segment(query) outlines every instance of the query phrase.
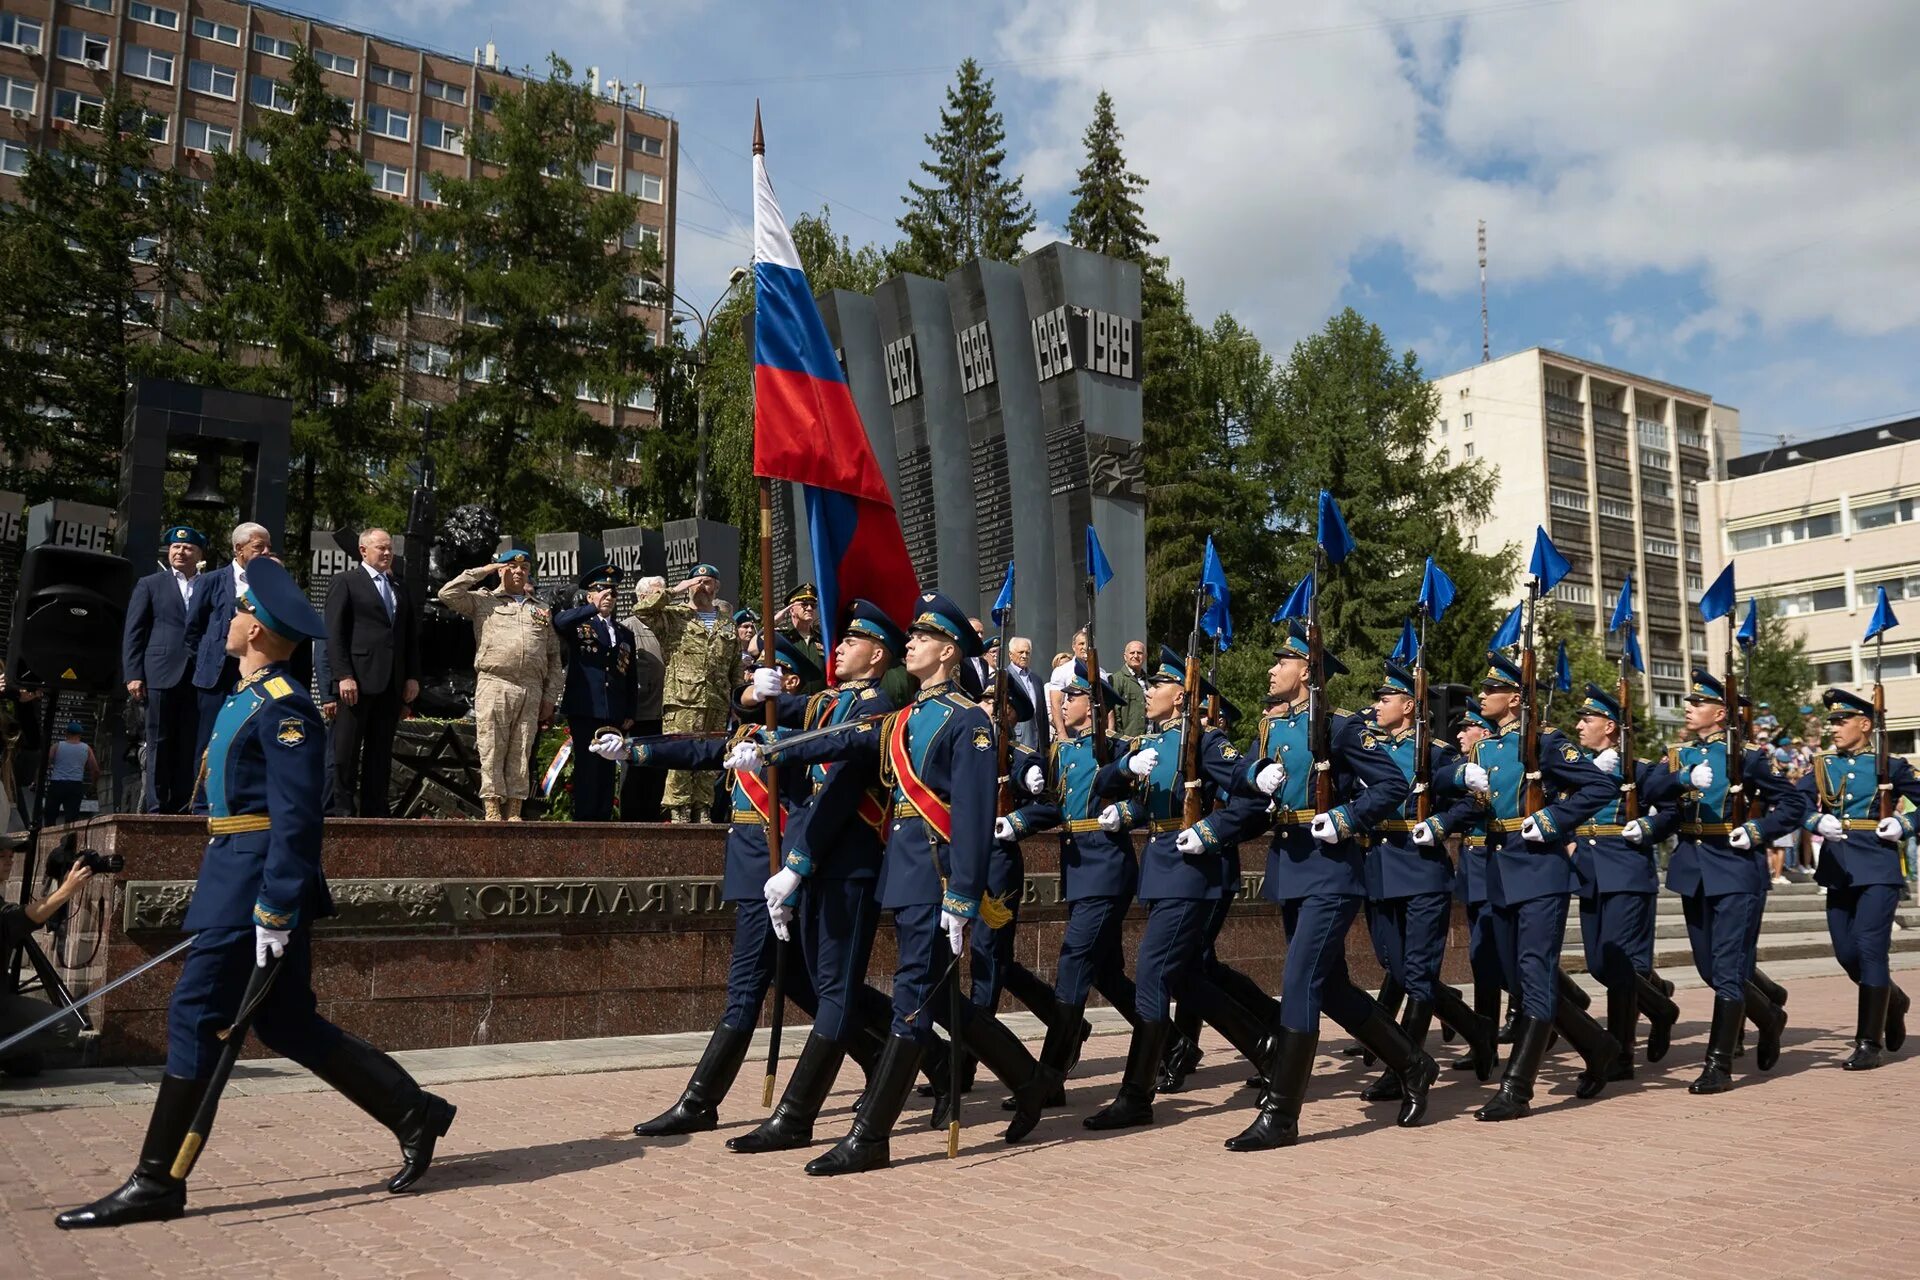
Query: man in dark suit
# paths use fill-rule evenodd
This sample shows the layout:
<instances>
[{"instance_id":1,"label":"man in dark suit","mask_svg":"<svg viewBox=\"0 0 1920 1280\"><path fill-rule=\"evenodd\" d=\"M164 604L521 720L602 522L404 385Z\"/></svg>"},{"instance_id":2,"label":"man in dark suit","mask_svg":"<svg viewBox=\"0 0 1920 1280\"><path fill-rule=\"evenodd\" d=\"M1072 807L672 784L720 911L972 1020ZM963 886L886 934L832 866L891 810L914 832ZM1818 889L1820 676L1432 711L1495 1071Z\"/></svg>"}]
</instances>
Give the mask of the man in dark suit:
<instances>
[{"instance_id":1,"label":"man in dark suit","mask_svg":"<svg viewBox=\"0 0 1920 1280\"><path fill-rule=\"evenodd\" d=\"M613 618L621 570L607 563L589 571L580 579L587 603L555 615L551 621L566 650L567 678L559 710L566 718L573 745L573 820L603 823L613 817L616 763L589 750L596 736L607 728L624 733L633 723L638 693L634 636Z\"/></svg>"},{"instance_id":2,"label":"man in dark suit","mask_svg":"<svg viewBox=\"0 0 1920 1280\"><path fill-rule=\"evenodd\" d=\"M197 767L219 712L238 679L238 662L226 653L226 637L240 597L246 586L246 564L258 556L271 553L271 535L264 526L249 521L236 526L231 534L232 560L227 566L201 574L194 587L189 604L184 642L192 663L192 682L197 692L198 720L193 757Z\"/></svg>"},{"instance_id":3,"label":"man in dark suit","mask_svg":"<svg viewBox=\"0 0 1920 1280\"><path fill-rule=\"evenodd\" d=\"M412 703L419 691L418 617L403 583L392 576L393 542L387 531L376 528L365 531L358 540L362 565L337 576L330 586L325 605L328 661L335 679L335 689L322 693L339 704L333 731L335 761L334 802L336 816L387 817L392 742L404 706Z\"/></svg>"},{"instance_id":4,"label":"man in dark suit","mask_svg":"<svg viewBox=\"0 0 1920 1280\"><path fill-rule=\"evenodd\" d=\"M190 803L196 775L199 711L186 638L189 605L208 539L202 532L184 524L171 527L163 534L167 547L165 564L136 583L129 602L123 634L123 672L129 697L145 704L145 812L183 814Z\"/></svg>"}]
</instances>

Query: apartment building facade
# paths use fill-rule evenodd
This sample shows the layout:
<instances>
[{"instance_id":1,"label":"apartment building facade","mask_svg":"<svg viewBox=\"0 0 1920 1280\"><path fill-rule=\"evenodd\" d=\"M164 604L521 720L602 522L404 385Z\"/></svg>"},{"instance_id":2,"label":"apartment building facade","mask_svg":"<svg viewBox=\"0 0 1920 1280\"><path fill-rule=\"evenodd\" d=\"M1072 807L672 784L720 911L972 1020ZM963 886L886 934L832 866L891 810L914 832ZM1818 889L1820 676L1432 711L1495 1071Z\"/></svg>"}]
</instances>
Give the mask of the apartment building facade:
<instances>
[{"instance_id":1,"label":"apartment building facade","mask_svg":"<svg viewBox=\"0 0 1920 1280\"><path fill-rule=\"evenodd\" d=\"M1442 403L1430 449L1453 460L1485 460L1494 470L1496 491L1491 516L1468 533L1482 550L1513 544L1526 562L1537 528L1545 527L1572 569L1554 593L1557 600L1602 636L1622 583L1631 570L1646 668L1641 695L1659 722L1677 723L1690 664L1706 659L1706 636L1696 608L1706 578L1719 568L1718 544L1705 537L1698 490L1739 447L1739 412L1701 392L1536 347L1434 379ZM1618 657L1619 641L1607 636L1607 652ZM1523 581L1506 603L1520 598Z\"/></svg>"},{"instance_id":2,"label":"apartment building facade","mask_svg":"<svg viewBox=\"0 0 1920 1280\"><path fill-rule=\"evenodd\" d=\"M143 105L156 165L202 181L211 175L214 155L248 145L249 131L264 113L290 109L282 78L297 44L308 47L361 126L356 143L376 189L415 206L434 205L439 179L475 175L464 141L517 82L491 49L464 59L262 5L210 0L0 0L0 200L15 198L31 152L57 149L61 132L95 119L110 85L122 82ZM582 177L595 190L635 196L640 210L626 242L657 248L663 263L660 278L628 282L658 341L666 340L674 278L678 132L674 119L596 84L599 115L612 133ZM407 396L428 403L450 400L459 390L448 378L448 326L465 322L451 303L430 299L381 343L407 367ZM655 423L651 389L615 405L577 388L582 410L630 440Z\"/></svg>"},{"instance_id":3,"label":"apartment building facade","mask_svg":"<svg viewBox=\"0 0 1920 1280\"><path fill-rule=\"evenodd\" d=\"M1819 687L1840 686L1868 693L1874 677L1875 646L1861 641L1882 586L1903 624L1883 638L1881 664L1891 745L1897 753L1915 757L1920 730L1920 417L1730 458L1725 478L1702 485L1702 513L1719 559L1731 558L1742 597L1754 595L1792 621L1805 638Z\"/></svg>"}]
</instances>

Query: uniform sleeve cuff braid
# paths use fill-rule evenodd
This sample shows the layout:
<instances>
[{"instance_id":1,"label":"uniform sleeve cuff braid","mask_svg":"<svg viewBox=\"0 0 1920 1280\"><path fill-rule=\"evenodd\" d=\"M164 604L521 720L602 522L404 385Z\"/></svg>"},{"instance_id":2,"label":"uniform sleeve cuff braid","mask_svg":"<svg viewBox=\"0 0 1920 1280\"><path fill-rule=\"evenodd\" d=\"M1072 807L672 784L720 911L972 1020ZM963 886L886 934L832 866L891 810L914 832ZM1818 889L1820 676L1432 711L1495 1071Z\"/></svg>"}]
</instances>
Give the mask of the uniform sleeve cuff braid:
<instances>
[{"instance_id":1,"label":"uniform sleeve cuff braid","mask_svg":"<svg viewBox=\"0 0 1920 1280\"><path fill-rule=\"evenodd\" d=\"M942 910L950 915L969 920L976 918L979 913L979 904L977 900L950 891L943 893Z\"/></svg>"}]
</instances>

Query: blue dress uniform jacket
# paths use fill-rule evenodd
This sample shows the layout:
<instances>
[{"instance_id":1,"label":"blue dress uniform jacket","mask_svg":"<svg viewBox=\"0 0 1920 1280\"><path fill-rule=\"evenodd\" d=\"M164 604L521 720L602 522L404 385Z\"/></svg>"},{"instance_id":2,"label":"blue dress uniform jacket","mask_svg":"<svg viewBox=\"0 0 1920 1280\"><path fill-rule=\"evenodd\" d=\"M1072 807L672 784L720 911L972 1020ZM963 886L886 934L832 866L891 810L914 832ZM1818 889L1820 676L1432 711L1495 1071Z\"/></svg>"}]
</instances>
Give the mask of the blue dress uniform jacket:
<instances>
[{"instance_id":1,"label":"blue dress uniform jacket","mask_svg":"<svg viewBox=\"0 0 1920 1280\"><path fill-rule=\"evenodd\" d=\"M1268 854L1263 896L1278 903L1321 895L1364 896L1367 836L1376 825L1397 812L1410 794L1409 778L1387 752L1385 739L1357 716L1335 710L1330 719L1331 774L1336 807L1330 811L1342 837L1336 844L1323 843L1311 835L1314 762L1309 743L1310 721L1305 700L1264 713L1255 742L1260 757L1242 772L1241 787L1249 786L1266 763L1279 762L1287 777L1272 799L1273 835Z\"/></svg>"},{"instance_id":2,"label":"blue dress uniform jacket","mask_svg":"<svg viewBox=\"0 0 1920 1280\"><path fill-rule=\"evenodd\" d=\"M1719 732L1706 739L1670 747L1665 758L1650 771L1642 786L1645 802L1673 810L1667 822L1676 828L1679 839L1668 866L1667 886L1687 898L1700 891L1711 897L1731 893L1767 894L1771 886L1766 857L1766 844L1797 827L1806 815L1807 801L1784 777L1768 754L1755 748L1745 752L1743 779L1750 793L1767 804L1767 813L1746 823L1751 846L1748 850L1736 850L1728 843L1726 735ZM1702 793L1691 788L1689 776L1694 766L1706 762L1714 773L1713 784Z\"/></svg>"},{"instance_id":3,"label":"blue dress uniform jacket","mask_svg":"<svg viewBox=\"0 0 1920 1280\"><path fill-rule=\"evenodd\" d=\"M1131 796L1133 802L1121 812L1131 825L1147 827L1149 839L1140 857L1138 896L1143 901L1216 899L1228 891L1226 848L1245 836L1262 804L1245 798L1202 818L1196 828L1204 845L1201 854L1186 856L1177 849L1177 835L1184 825L1184 805L1178 779L1182 733L1178 723L1164 728L1149 727L1148 732L1130 744L1124 756L1099 770L1093 787L1097 793L1116 798ZM1202 781L1220 789L1232 789L1246 762L1224 733L1209 729L1202 738L1199 753ZM1126 766L1126 757L1151 747L1158 753L1155 768L1146 779L1137 779Z\"/></svg>"},{"instance_id":4,"label":"blue dress uniform jacket","mask_svg":"<svg viewBox=\"0 0 1920 1280\"><path fill-rule=\"evenodd\" d=\"M832 761L782 757L804 766L812 797L802 817L787 833L784 863L814 880L878 881L890 817L890 792L881 786L877 759ZM809 730L887 714L897 709L891 697L875 681L853 680L816 694L783 694L777 701L779 724L797 730ZM736 705L736 711L750 719L762 714L759 708ZM876 826L861 816L863 811L880 819Z\"/></svg>"},{"instance_id":5,"label":"blue dress uniform jacket","mask_svg":"<svg viewBox=\"0 0 1920 1280\"><path fill-rule=\"evenodd\" d=\"M1096 820L1107 802L1095 789L1097 775L1127 752L1127 741L1110 735L1105 738L1107 760L1095 760L1093 736L1084 734L1055 741L1049 753L1057 799L1026 805L1009 817L1017 836L1057 827L1062 828L1060 861L1061 899L1070 902L1083 898L1131 896L1138 886L1139 874L1131 837L1126 831L1106 832Z\"/></svg>"},{"instance_id":6,"label":"blue dress uniform jacket","mask_svg":"<svg viewBox=\"0 0 1920 1280\"><path fill-rule=\"evenodd\" d=\"M1398 813L1379 822L1364 864L1366 894L1370 901L1385 901L1433 893L1450 894L1455 872L1442 841L1460 829L1473 814L1475 806L1456 785L1458 753L1437 742L1428 743L1428 760L1434 803L1428 822L1437 834L1434 846L1419 846L1412 842L1417 797L1411 791L1415 762L1415 733L1412 729L1383 739L1385 752L1408 781L1410 790Z\"/></svg>"},{"instance_id":7,"label":"blue dress uniform jacket","mask_svg":"<svg viewBox=\"0 0 1920 1280\"><path fill-rule=\"evenodd\" d=\"M1573 832L1574 862L1578 895L1584 899L1604 894L1625 893L1657 894L1660 887L1652 839L1638 846L1627 840L1622 832L1624 821L1619 787L1626 762L1617 762L1609 776L1615 780L1615 797ZM1644 796L1644 788L1655 767L1652 761L1634 761L1636 788ZM1589 760L1597 753L1587 752Z\"/></svg>"},{"instance_id":8,"label":"blue dress uniform jacket","mask_svg":"<svg viewBox=\"0 0 1920 1280\"><path fill-rule=\"evenodd\" d=\"M567 649L566 685L559 709L566 717L618 728L635 718L638 694L634 641L631 633L616 620L601 618L593 605L584 605L553 615L552 624Z\"/></svg>"},{"instance_id":9,"label":"blue dress uniform jacket","mask_svg":"<svg viewBox=\"0 0 1920 1280\"><path fill-rule=\"evenodd\" d=\"M723 897L725 901L761 903L764 884L771 873L766 824L738 773L728 772L726 778L731 798L732 817L725 846ZM655 736L635 739L630 748L630 761L633 766L698 771L718 771L731 745L747 738L766 741L766 731L762 726L744 728L728 739ZM784 812L804 802L809 785L801 770L791 769L778 772Z\"/></svg>"},{"instance_id":10,"label":"blue dress uniform jacket","mask_svg":"<svg viewBox=\"0 0 1920 1280\"><path fill-rule=\"evenodd\" d=\"M1888 843L1876 837L1879 783L1877 761L1872 753L1849 754L1831 751L1817 756L1809 773L1796 785L1808 810L1802 826L1815 833L1822 814L1839 817L1845 825L1845 838L1825 840L1815 877L1823 887L1843 889L1871 885L1900 885L1906 882L1901 867L1901 845ZM1892 756L1888 785L1893 794L1920 805L1920 777L1903 757ZM1915 834L1914 813L1896 814L1904 842Z\"/></svg>"},{"instance_id":11,"label":"blue dress uniform jacket","mask_svg":"<svg viewBox=\"0 0 1920 1280\"><path fill-rule=\"evenodd\" d=\"M333 905L321 870L322 796L327 746L322 718L303 686L293 680L284 664L273 663L243 681L225 702L211 732L204 768L205 797L212 830L231 825L234 831L210 838L184 926L187 931L251 928L292 929L332 913ZM244 830L249 818L257 820L260 829Z\"/></svg>"},{"instance_id":12,"label":"blue dress uniform jacket","mask_svg":"<svg viewBox=\"0 0 1920 1280\"><path fill-rule=\"evenodd\" d=\"M1569 895L1577 882L1565 849L1575 829L1617 798L1617 784L1592 765L1580 749L1555 729L1542 730L1538 739L1542 781L1550 801L1546 808L1531 814L1522 812L1525 779L1518 725L1511 724L1475 745L1474 760L1488 772L1487 900L1497 905L1508 905L1543 897ZM1549 838L1541 843L1528 842L1519 831L1526 817L1534 817Z\"/></svg>"}]
</instances>

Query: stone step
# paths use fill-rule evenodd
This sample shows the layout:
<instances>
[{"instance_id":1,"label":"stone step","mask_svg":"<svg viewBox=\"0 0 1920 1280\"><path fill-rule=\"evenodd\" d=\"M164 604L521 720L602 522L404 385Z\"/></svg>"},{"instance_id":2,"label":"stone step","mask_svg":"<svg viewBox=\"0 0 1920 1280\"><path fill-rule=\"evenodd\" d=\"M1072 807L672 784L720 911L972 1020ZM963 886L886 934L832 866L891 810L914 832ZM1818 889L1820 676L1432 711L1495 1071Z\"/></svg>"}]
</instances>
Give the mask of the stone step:
<instances>
[{"instance_id":1,"label":"stone step","mask_svg":"<svg viewBox=\"0 0 1920 1280\"><path fill-rule=\"evenodd\" d=\"M1763 935L1758 948L1757 961L1763 968L1771 961L1797 960L1832 956L1832 943L1827 931L1821 930ZM1684 936L1677 938L1656 938L1654 949L1654 968L1692 967L1693 960L1688 941ZM1920 953L1920 930L1908 929L1894 932L1891 941L1891 951L1895 953ZM1585 971L1584 952L1577 945L1562 949L1562 967L1570 972Z\"/></svg>"},{"instance_id":2,"label":"stone step","mask_svg":"<svg viewBox=\"0 0 1920 1280\"><path fill-rule=\"evenodd\" d=\"M1817 898L1821 896L1821 886L1811 881L1803 883L1790 883L1783 885L1773 885L1768 896L1770 901L1803 898ZM1663 885L1660 895L1662 899L1670 899L1677 902L1679 895Z\"/></svg>"},{"instance_id":3,"label":"stone step","mask_svg":"<svg viewBox=\"0 0 1920 1280\"><path fill-rule=\"evenodd\" d=\"M1804 906L1783 904L1770 904L1762 918L1761 933L1763 938L1778 933L1822 932L1826 927L1824 905ZM1655 918L1655 939L1686 938L1685 918L1678 909L1671 911L1661 910ZM1920 930L1920 907L1896 912L1896 937L1901 930ZM1570 944L1584 937L1577 910L1569 915L1566 937Z\"/></svg>"}]
</instances>

